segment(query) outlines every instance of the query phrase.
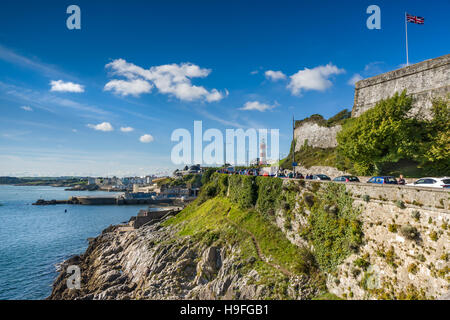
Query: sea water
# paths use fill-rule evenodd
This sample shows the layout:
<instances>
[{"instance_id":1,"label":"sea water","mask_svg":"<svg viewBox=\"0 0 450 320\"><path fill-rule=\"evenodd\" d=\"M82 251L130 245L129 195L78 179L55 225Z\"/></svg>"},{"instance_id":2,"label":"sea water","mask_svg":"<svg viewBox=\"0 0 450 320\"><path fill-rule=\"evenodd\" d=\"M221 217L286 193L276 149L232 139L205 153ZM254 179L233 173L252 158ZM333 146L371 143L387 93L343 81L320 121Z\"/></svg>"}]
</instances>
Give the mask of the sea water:
<instances>
[{"instance_id":1,"label":"sea water","mask_svg":"<svg viewBox=\"0 0 450 320\"><path fill-rule=\"evenodd\" d=\"M57 266L63 261L73 255L83 253L88 245L87 238L98 236L102 230L110 225L128 221L131 216L137 215L138 210L149 207L145 205L129 206L102 206L62 205L35 206L31 204L41 198L48 200L67 200L70 196L85 195L111 195L115 193L96 191L66 191L62 188L46 186L20 186L0 185L0 299L43 299L51 293L53 282L57 275Z\"/></svg>"}]
</instances>

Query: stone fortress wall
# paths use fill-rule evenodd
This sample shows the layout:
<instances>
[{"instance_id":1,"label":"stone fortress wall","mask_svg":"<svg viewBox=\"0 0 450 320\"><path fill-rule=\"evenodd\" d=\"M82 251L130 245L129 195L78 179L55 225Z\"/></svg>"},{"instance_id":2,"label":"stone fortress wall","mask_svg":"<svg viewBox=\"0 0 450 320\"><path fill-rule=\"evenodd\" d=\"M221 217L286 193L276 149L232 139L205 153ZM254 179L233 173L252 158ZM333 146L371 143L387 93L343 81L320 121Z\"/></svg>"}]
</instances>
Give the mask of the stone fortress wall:
<instances>
[{"instance_id":1,"label":"stone fortress wall","mask_svg":"<svg viewBox=\"0 0 450 320\"><path fill-rule=\"evenodd\" d=\"M330 292L348 299L383 299L383 293L391 293L397 296L402 292L406 292L414 287L418 291L424 290L428 298L439 298L444 295L448 295L450 289L449 266L450 268L449 255L450 192L446 190L410 187L401 187L394 185L368 185L357 183L343 183L348 193L353 199L353 206L360 211L359 217L364 235L363 243L357 252L351 254L332 272L327 274L327 287ZM276 218L277 224L291 242L299 246L308 245L300 235L307 224L304 212L295 212L290 229L286 228L286 216L278 213ZM324 188L329 182L304 181L306 188L313 191L315 183ZM409 237L402 231L406 227L415 228L415 238ZM366 268L357 265L357 259L362 259L369 264Z\"/></svg>"},{"instance_id":2,"label":"stone fortress wall","mask_svg":"<svg viewBox=\"0 0 450 320\"><path fill-rule=\"evenodd\" d=\"M392 96L397 92L401 92L406 88L407 94L413 96L414 100L411 116L418 117L430 118L431 114L431 107L433 98L440 97L444 97L450 93L450 54L436 58L428 60L357 82L355 86L355 91L354 106L352 112L352 117L357 117L374 106L378 101Z\"/></svg>"},{"instance_id":3,"label":"stone fortress wall","mask_svg":"<svg viewBox=\"0 0 450 320\"><path fill-rule=\"evenodd\" d=\"M445 97L450 94L450 54L436 58L428 60L357 82L355 86L355 90L354 105L352 111L352 117L358 117L364 112L375 106L378 101L392 96L397 92L401 93L406 88L407 94L413 96L414 100L411 116L428 120L431 116L431 107L433 98L441 97ZM332 148L337 146L336 135L341 130L341 126L325 127L319 124L306 121L300 124L294 131L296 142L295 150L298 151L304 144L306 140L311 147L326 148Z\"/></svg>"},{"instance_id":4,"label":"stone fortress wall","mask_svg":"<svg viewBox=\"0 0 450 320\"><path fill-rule=\"evenodd\" d=\"M299 151L306 141L306 143L311 146L322 148L332 148L337 147L337 142L336 138L337 134L341 129L340 125L329 127L322 126L319 124L312 122L305 122L295 129L294 134L296 141L295 151Z\"/></svg>"}]
</instances>

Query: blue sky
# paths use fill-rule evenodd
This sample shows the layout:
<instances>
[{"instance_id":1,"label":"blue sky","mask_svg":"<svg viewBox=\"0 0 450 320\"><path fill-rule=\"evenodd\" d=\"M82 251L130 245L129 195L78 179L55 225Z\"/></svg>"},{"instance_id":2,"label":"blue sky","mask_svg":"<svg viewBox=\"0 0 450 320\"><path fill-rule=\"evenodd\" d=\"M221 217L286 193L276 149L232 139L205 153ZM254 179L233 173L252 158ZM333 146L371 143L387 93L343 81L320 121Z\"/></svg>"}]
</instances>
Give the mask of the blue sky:
<instances>
[{"instance_id":1,"label":"blue sky","mask_svg":"<svg viewBox=\"0 0 450 320\"><path fill-rule=\"evenodd\" d=\"M425 17L425 26L408 24L411 64L450 53L449 1L430 2L409 0L385 1L240 1L15 1L5 0L0 3L0 175L32 176L37 175L141 175L166 172L175 168L170 159L171 148L176 144L170 140L171 133L178 128L193 130L193 120L203 120L203 129L216 128L223 131L228 128L280 128L280 151L283 156L288 153L291 140L291 118L301 119L315 113L330 117L345 108L352 109L354 89L351 79L364 78L399 68L406 62L404 12ZM81 30L68 30L66 26L66 7L76 3L81 9ZM381 7L381 30L368 30L366 8L373 3ZM120 128L134 128L125 132Z\"/></svg>"}]
</instances>

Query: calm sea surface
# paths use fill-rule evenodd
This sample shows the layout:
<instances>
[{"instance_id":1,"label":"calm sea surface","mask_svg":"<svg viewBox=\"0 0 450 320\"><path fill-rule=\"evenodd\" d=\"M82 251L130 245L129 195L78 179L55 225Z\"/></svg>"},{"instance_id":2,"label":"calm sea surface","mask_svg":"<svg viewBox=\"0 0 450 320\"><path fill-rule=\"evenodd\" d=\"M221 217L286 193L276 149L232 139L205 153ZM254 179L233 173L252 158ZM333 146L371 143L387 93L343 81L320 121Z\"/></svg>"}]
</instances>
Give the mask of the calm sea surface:
<instances>
[{"instance_id":1,"label":"calm sea surface","mask_svg":"<svg viewBox=\"0 0 450 320\"><path fill-rule=\"evenodd\" d=\"M62 188L35 186L14 186L0 185L0 299L43 299L51 293L51 286L57 275L56 266L64 260L73 255L82 253L87 247L88 243L87 238L98 236L102 230L110 225L128 221L130 217L137 214L139 210L148 206L92 206L70 205L34 206L30 205L40 198L48 200L54 199L63 200L76 195L114 195L108 192L66 191Z\"/></svg>"}]
</instances>

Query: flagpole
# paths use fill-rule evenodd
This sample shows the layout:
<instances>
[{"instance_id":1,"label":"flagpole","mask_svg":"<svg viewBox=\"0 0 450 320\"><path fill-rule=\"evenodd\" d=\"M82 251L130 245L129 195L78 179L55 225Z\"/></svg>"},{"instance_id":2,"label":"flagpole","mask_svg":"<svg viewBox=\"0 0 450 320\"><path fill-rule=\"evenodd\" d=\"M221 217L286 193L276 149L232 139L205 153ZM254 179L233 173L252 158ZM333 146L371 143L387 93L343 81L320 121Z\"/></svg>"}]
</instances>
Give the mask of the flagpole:
<instances>
[{"instance_id":1,"label":"flagpole","mask_svg":"<svg viewBox=\"0 0 450 320\"><path fill-rule=\"evenodd\" d=\"M406 38L406 52L407 62L407 66L409 66L409 60L408 45L408 41L407 24L407 14L405 11L405 22Z\"/></svg>"}]
</instances>

